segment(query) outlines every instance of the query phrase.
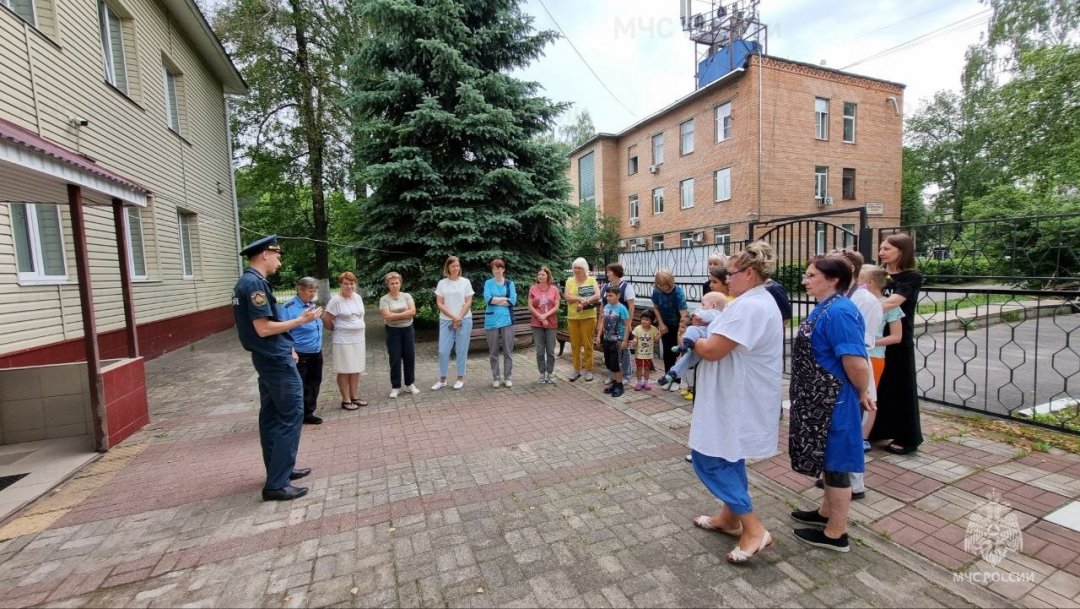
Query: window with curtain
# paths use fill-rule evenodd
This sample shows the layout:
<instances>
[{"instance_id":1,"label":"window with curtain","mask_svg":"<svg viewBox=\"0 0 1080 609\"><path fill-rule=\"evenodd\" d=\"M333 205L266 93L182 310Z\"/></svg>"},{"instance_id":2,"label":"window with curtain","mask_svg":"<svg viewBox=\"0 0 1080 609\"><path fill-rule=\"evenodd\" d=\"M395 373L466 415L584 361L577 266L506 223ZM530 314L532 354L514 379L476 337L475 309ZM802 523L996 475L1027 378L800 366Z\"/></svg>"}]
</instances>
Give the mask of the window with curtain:
<instances>
[{"instance_id":1,"label":"window with curtain","mask_svg":"<svg viewBox=\"0 0 1080 609\"><path fill-rule=\"evenodd\" d=\"M178 83L179 75L171 70L168 66L163 64L164 90L166 117L167 123L170 129L177 133L180 133L180 115L179 106Z\"/></svg>"},{"instance_id":2,"label":"window with curtain","mask_svg":"<svg viewBox=\"0 0 1080 609\"><path fill-rule=\"evenodd\" d=\"M654 135L651 139L652 147L652 165L658 165L664 162L664 150L663 133Z\"/></svg>"},{"instance_id":3,"label":"window with curtain","mask_svg":"<svg viewBox=\"0 0 1080 609\"><path fill-rule=\"evenodd\" d=\"M662 213L664 210L664 189L661 187L652 190L653 210L654 215Z\"/></svg>"},{"instance_id":4,"label":"window with curtain","mask_svg":"<svg viewBox=\"0 0 1080 609\"><path fill-rule=\"evenodd\" d=\"M33 0L0 0L0 4L11 10L17 15L31 25L37 27L36 13Z\"/></svg>"},{"instance_id":5,"label":"window with curtain","mask_svg":"<svg viewBox=\"0 0 1080 609\"><path fill-rule=\"evenodd\" d=\"M128 94L128 84L125 45L122 23L121 19L111 7L103 1L99 1L99 14L102 49L106 81L124 93Z\"/></svg>"},{"instance_id":6,"label":"window with curtain","mask_svg":"<svg viewBox=\"0 0 1080 609\"><path fill-rule=\"evenodd\" d=\"M731 103L727 102L716 107L715 113L716 121L716 142L727 140L732 136L732 126Z\"/></svg>"},{"instance_id":7,"label":"window with curtain","mask_svg":"<svg viewBox=\"0 0 1080 609\"><path fill-rule=\"evenodd\" d=\"M680 155L686 155L692 153L694 150L694 121L691 119L680 124Z\"/></svg>"},{"instance_id":8,"label":"window with curtain","mask_svg":"<svg viewBox=\"0 0 1080 609\"><path fill-rule=\"evenodd\" d=\"M639 196L636 194L634 194L629 196L629 217L632 219L639 219Z\"/></svg>"},{"instance_id":9,"label":"window with curtain","mask_svg":"<svg viewBox=\"0 0 1080 609\"><path fill-rule=\"evenodd\" d=\"M731 240L731 229L730 225L716 227L714 230L714 243L717 247L717 253L725 256L729 254L729 244Z\"/></svg>"},{"instance_id":10,"label":"window with curtain","mask_svg":"<svg viewBox=\"0 0 1080 609\"><path fill-rule=\"evenodd\" d=\"M719 202L726 201L731 199L731 167L716 170L714 173L714 202Z\"/></svg>"},{"instance_id":11,"label":"window with curtain","mask_svg":"<svg viewBox=\"0 0 1080 609\"><path fill-rule=\"evenodd\" d=\"M194 266L194 250L193 241L195 234L195 228L196 218L195 214L183 212L178 212L179 233L182 267L182 274L183 278L194 278L195 273Z\"/></svg>"},{"instance_id":12,"label":"window with curtain","mask_svg":"<svg viewBox=\"0 0 1080 609\"><path fill-rule=\"evenodd\" d=\"M60 209L57 205L49 204L11 203L10 208L16 255L16 264L19 281L67 281L67 276Z\"/></svg>"},{"instance_id":13,"label":"window with curtain","mask_svg":"<svg viewBox=\"0 0 1080 609\"><path fill-rule=\"evenodd\" d=\"M829 100L822 98L815 98L815 136L817 139L828 140L829 105Z\"/></svg>"},{"instance_id":14,"label":"window with curtain","mask_svg":"<svg viewBox=\"0 0 1080 609\"><path fill-rule=\"evenodd\" d=\"M130 261L130 269L133 279L146 279L147 275L143 228L143 224L141 216L141 209L137 207L126 207L126 219L128 238L128 250Z\"/></svg>"},{"instance_id":15,"label":"window with curtain","mask_svg":"<svg viewBox=\"0 0 1080 609\"><path fill-rule=\"evenodd\" d=\"M686 209L694 207L694 178L691 178L680 181L680 209Z\"/></svg>"}]
</instances>

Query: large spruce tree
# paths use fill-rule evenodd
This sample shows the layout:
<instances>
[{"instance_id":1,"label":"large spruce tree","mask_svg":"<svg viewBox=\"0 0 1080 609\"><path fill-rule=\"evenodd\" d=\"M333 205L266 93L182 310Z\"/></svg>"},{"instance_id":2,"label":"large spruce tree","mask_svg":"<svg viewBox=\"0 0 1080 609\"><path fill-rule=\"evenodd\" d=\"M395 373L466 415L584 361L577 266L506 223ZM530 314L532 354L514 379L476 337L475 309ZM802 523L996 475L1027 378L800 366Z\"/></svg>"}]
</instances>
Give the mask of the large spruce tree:
<instances>
[{"instance_id":1,"label":"large spruce tree","mask_svg":"<svg viewBox=\"0 0 1080 609\"><path fill-rule=\"evenodd\" d=\"M549 31L535 31L515 0L358 0L356 6L372 36L364 40L352 63L350 103L357 119L353 138L357 163L365 168L358 181L368 184L373 192L361 207L359 273L374 284L391 269L403 273L406 286L421 296L436 285L445 257L456 254L477 290L491 258L504 258L510 275L522 285L531 283L540 264L566 266L568 205L567 158L558 146L540 137L566 106L541 97L539 84L514 78L508 73L537 58L556 35Z\"/></svg>"}]
</instances>

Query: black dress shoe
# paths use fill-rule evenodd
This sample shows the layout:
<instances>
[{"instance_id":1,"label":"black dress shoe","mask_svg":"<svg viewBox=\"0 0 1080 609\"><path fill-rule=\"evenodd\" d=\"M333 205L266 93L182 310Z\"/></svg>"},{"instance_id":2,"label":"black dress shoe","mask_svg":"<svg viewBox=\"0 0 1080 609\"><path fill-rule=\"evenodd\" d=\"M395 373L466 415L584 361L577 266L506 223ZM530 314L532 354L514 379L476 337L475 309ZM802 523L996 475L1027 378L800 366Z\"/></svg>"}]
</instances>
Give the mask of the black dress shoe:
<instances>
[{"instance_id":1,"label":"black dress shoe","mask_svg":"<svg viewBox=\"0 0 1080 609\"><path fill-rule=\"evenodd\" d=\"M309 424L318 425L322 423L323 419L317 416L313 415L309 415L304 417L303 422L305 424Z\"/></svg>"},{"instance_id":2,"label":"black dress shoe","mask_svg":"<svg viewBox=\"0 0 1080 609\"><path fill-rule=\"evenodd\" d=\"M297 487L289 485L281 489L271 490L262 490L262 497L264 501L289 501L303 496L308 493L308 488L304 487Z\"/></svg>"},{"instance_id":3,"label":"black dress shoe","mask_svg":"<svg viewBox=\"0 0 1080 609\"><path fill-rule=\"evenodd\" d=\"M298 468L291 471L289 478L291 480L296 480L307 476L312 472L311 468Z\"/></svg>"}]
</instances>

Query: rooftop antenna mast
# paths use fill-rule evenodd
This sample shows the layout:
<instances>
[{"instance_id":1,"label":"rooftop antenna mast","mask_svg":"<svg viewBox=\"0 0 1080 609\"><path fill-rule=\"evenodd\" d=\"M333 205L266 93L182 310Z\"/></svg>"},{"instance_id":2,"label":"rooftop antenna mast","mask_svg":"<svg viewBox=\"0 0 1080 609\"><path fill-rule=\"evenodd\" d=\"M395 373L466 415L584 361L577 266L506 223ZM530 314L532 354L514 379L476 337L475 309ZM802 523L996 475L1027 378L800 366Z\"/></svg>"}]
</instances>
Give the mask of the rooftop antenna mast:
<instances>
[{"instance_id":1,"label":"rooftop antenna mast","mask_svg":"<svg viewBox=\"0 0 1080 609\"><path fill-rule=\"evenodd\" d=\"M759 8L760 0L680 0L680 21L683 29L695 44L695 82L698 88L704 84L701 72L703 65L707 65L709 60L719 53L727 53L727 65L733 64L736 56L736 42L742 41L751 45L762 53L767 53L767 28L759 19ZM694 5L708 5L708 10L695 12Z\"/></svg>"}]
</instances>

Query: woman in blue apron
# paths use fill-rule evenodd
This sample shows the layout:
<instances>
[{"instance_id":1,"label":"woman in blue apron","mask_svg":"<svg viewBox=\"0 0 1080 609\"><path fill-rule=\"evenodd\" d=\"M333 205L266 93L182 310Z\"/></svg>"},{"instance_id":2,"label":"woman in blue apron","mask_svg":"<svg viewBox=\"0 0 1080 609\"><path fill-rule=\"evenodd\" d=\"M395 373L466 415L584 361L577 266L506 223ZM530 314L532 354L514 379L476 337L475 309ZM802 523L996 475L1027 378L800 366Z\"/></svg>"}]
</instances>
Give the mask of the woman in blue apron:
<instances>
[{"instance_id":1,"label":"woman in blue apron","mask_svg":"<svg viewBox=\"0 0 1080 609\"><path fill-rule=\"evenodd\" d=\"M864 471L860 407L875 409L867 391L870 377L863 337L863 320L855 305L844 294L852 281L852 267L843 257L829 256L812 259L802 280L807 293L818 301L818 305L801 324L793 345L790 390L791 409L789 431L789 453L793 470L809 476L822 475L826 489L820 509L791 512L792 519L813 528L797 529L793 532L799 540L815 546L842 552L848 552L847 515L851 500L851 473Z\"/></svg>"}]
</instances>

